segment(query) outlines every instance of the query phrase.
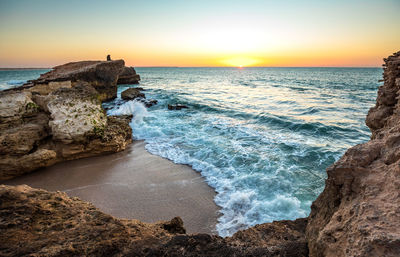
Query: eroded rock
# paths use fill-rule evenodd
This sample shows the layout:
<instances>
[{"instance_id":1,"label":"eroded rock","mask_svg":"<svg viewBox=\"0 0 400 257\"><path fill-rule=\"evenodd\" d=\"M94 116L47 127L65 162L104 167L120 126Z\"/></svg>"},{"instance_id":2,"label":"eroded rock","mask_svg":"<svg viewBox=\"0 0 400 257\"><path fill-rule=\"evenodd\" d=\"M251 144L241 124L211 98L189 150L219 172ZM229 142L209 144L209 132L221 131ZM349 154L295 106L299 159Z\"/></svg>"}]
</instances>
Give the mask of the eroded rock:
<instances>
[{"instance_id":1,"label":"eroded rock","mask_svg":"<svg viewBox=\"0 0 400 257\"><path fill-rule=\"evenodd\" d=\"M121 93L121 98L124 100L133 100L139 98L145 98L145 95L142 93L140 89L136 88L129 88Z\"/></svg>"},{"instance_id":2,"label":"eroded rock","mask_svg":"<svg viewBox=\"0 0 400 257\"><path fill-rule=\"evenodd\" d=\"M115 98L117 93L117 81L124 68L124 60L116 60L114 61L87 61L73 62L54 67L51 71L41 75L37 80L28 81L33 85L30 90L42 93L51 92L57 87L65 87L66 84L71 83L71 86L75 86L78 83L85 82L94 87L100 95L102 100L109 100ZM54 82L63 82L60 84L54 84Z\"/></svg>"},{"instance_id":3,"label":"eroded rock","mask_svg":"<svg viewBox=\"0 0 400 257\"><path fill-rule=\"evenodd\" d=\"M213 235L202 234L186 235L182 220L178 216L170 221L163 221L152 224L144 223L137 220L129 220L117 219L98 210L92 205L77 198L69 198L65 193L57 192L53 193L44 190L34 189L26 185L18 186L7 186L1 185L0 190L0 244L0 255L11 256L31 255L42 256L294 256L298 257L307 256L307 247L304 236L306 220L276 222L266 225L259 225L252 229L239 232L231 238L223 238Z\"/></svg>"},{"instance_id":4,"label":"eroded rock","mask_svg":"<svg viewBox=\"0 0 400 257\"><path fill-rule=\"evenodd\" d=\"M124 67L123 71L120 74L118 79L117 84L138 84L140 80L140 76L138 75L133 67Z\"/></svg>"},{"instance_id":5,"label":"eroded rock","mask_svg":"<svg viewBox=\"0 0 400 257\"><path fill-rule=\"evenodd\" d=\"M399 95L400 86L398 82L400 77L400 51L385 60L384 77L384 85L380 87L376 106L369 111L366 121L372 132L372 136L369 142L350 148L343 157L327 170L328 176L324 190L312 205L311 213L308 219L307 234L310 256L400 256L400 119L398 113L400 112Z\"/></svg>"},{"instance_id":6,"label":"eroded rock","mask_svg":"<svg viewBox=\"0 0 400 257\"><path fill-rule=\"evenodd\" d=\"M124 62L120 60L107 62L89 61L80 62L57 66L51 71L42 75L39 79L32 81L28 85L0 92L0 180L8 179L62 161L121 151L132 142L132 131L129 125L129 117L119 118L106 116L101 104L103 100L116 95L116 81L122 69Z\"/></svg>"}]
</instances>

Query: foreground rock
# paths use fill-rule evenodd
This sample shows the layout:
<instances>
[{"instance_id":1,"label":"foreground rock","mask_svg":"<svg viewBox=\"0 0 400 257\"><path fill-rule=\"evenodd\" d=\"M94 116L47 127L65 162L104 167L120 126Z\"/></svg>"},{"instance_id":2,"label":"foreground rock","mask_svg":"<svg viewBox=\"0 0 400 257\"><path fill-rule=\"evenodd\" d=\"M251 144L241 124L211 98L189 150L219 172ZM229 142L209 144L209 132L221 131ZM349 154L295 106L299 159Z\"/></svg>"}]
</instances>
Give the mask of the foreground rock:
<instances>
[{"instance_id":1,"label":"foreground rock","mask_svg":"<svg viewBox=\"0 0 400 257\"><path fill-rule=\"evenodd\" d=\"M123 150L132 142L132 133L129 123L131 117L107 117L101 105L102 101L116 97L119 74L124 70L124 60L102 62L98 61L87 61L70 63L56 67L51 71L40 76L37 80L33 80L21 87L0 92L0 180L8 179L39 168L48 166L61 161L86 157L100 154L116 152Z\"/></svg>"},{"instance_id":2,"label":"foreground rock","mask_svg":"<svg viewBox=\"0 0 400 257\"><path fill-rule=\"evenodd\" d=\"M75 198L69 198L62 192L53 193L24 186L4 186L0 187L0 247L0 256L21 256L25 255L46 256L301 256L307 256L307 246L304 236L306 220L285 221L262 225L240 232L228 239L206 234L186 235L181 218L175 218L168 222L161 222L153 224L143 223L137 220L128 220L116 219L99 211L92 205Z\"/></svg>"},{"instance_id":3,"label":"foreground rock","mask_svg":"<svg viewBox=\"0 0 400 257\"><path fill-rule=\"evenodd\" d=\"M313 204L307 228L307 237L311 256L400 256L400 115L400 105L399 101L400 85L400 51L385 60L384 77L384 85L379 88L376 106L369 111L366 121L372 132L371 140L367 143L355 146L349 149L342 158L327 170L328 177L324 191Z\"/></svg>"}]
</instances>

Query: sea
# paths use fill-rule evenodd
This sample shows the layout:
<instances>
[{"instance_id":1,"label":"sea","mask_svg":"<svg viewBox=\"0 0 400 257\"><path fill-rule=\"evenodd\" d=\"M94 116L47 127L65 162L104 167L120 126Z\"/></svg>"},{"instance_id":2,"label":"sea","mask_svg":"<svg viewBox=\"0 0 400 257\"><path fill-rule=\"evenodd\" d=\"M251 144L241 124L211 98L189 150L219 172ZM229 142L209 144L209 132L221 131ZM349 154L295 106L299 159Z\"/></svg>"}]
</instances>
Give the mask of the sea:
<instances>
[{"instance_id":1,"label":"sea","mask_svg":"<svg viewBox=\"0 0 400 257\"><path fill-rule=\"evenodd\" d=\"M365 123L365 117L369 109L374 105L382 72L381 68L211 68L153 68L136 68L142 79L140 85L119 85L117 99L103 104L109 115L134 114L131 124L134 139L145 140L147 152L169 159L176 163L189 165L203 176L207 184L216 191L215 203L221 208L216 230L220 236L227 236L253 225L277 220L294 219L308 216L312 203L322 191L327 177L326 169L342 156L346 150L352 146L368 141L371 133ZM36 78L47 70L0 70L0 90L20 85L27 80ZM158 104L149 108L136 101L123 101L120 97L121 92L131 87L144 87L147 99L156 99ZM179 110L168 110L167 105L182 104L190 108Z\"/></svg>"}]
</instances>

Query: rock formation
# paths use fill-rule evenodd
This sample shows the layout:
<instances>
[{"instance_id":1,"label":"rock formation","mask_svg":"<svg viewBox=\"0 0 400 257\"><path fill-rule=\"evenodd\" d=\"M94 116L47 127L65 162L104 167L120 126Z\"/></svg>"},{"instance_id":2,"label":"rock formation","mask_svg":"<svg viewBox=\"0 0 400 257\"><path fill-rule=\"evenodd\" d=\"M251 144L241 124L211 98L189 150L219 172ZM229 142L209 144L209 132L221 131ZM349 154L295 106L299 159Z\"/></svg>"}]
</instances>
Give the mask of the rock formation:
<instances>
[{"instance_id":1,"label":"rock formation","mask_svg":"<svg viewBox=\"0 0 400 257\"><path fill-rule=\"evenodd\" d=\"M86 82L93 86L100 95L101 100L109 100L115 98L117 93L117 83L119 76L123 71L125 66L123 60L117 60L113 61L87 61L73 62L54 67L51 71L41 75L37 80L28 81L35 86L30 90L34 91L38 88L46 87L50 82L62 82L69 83L73 86L77 83L82 82Z\"/></svg>"},{"instance_id":2,"label":"rock formation","mask_svg":"<svg viewBox=\"0 0 400 257\"><path fill-rule=\"evenodd\" d=\"M0 92L0 180L8 179L39 168L51 165L57 162L124 150L132 141L132 131L129 125L130 117L107 117L101 105L102 101L114 98L117 94L117 81L124 68L124 60L103 62L99 61L87 61L70 63L59 66L24 85L24 86Z\"/></svg>"},{"instance_id":3,"label":"rock formation","mask_svg":"<svg viewBox=\"0 0 400 257\"><path fill-rule=\"evenodd\" d=\"M145 98L145 96L141 91L140 89L136 88L129 88L121 93L121 98L124 100L133 100L137 98Z\"/></svg>"},{"instance_id":4,"label":"rock formation","mask_svg":"<svg viewBox=\"0 0 400 257\"><path fill-rule=\"evenodd\" d=\"M117 84L138 84L140 80L140 76L138 75L133 67L124 67L124 68L120 74L118 79Z\"/></svg>"},{"instance_id":5,"label":"rock formation","mask_svg":"<svg viewBox=\"0 0 400 257\"><path fill-rule=\"evenodd\" d=\"M168 222L160 222L153 224L144 223L137 220L127 220L117 219L98 210L92 205L75 198L69 198L62 192L51 193L44 190L33 189L27 186L2 186L0 188L0 256L23 256L27 255L42 256L222 256L289 256L298 257L307 256L307 246L304 234L306 223L305 218L294 221L283 221L260 225L245 231L239 232L230 238L222 238L218 236L204 234L186 235L181 218L177 217Z\"/></svg>"},{"instance_id":6,"label":"rock formation","mask_svg":"<svg viewBox=\"0 0 400 257\"><path fill-rule=\"evenodd\" d=\"M369 111L366 121L372 132L372 136L369 142L352 147L345 153L343 157L327 170L328 176L324 190L312 205L310 215L308 219L307 234L310 256L400 256L400 104L399 100L400 88L400 51L386 59L384 67L384 85L379 88L376 106Z\"/></svg>"}]
</instances>

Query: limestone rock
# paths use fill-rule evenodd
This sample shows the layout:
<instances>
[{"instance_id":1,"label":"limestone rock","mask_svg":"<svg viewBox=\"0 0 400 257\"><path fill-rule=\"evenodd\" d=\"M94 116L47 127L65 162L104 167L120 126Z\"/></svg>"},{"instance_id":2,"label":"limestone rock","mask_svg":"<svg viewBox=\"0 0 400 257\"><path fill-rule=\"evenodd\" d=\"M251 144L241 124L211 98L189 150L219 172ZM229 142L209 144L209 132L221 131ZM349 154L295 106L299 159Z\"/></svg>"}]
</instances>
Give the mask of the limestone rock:
<instances>
[{"instance_id":1,"label":"limestone rock","mask_svg":"<svg viewBox=\"0 0 400 257\"><path fill-rule=\"evenodd\" d=\"M29 92L0 92L0 130L8 128L20 123L21 119L34 115L38 110L38 106L31 100L32 94Z\"/></svg>"},{"instance_id":2,"label":"limestone rock","mask_svg":"<svg viewBox=\"0 0 400 257\"><path fill-rule=\"evenodd\" d=\"M27 91L34 93L36 93L42 95L47 95L56 90L60 88L70 88L73 86L72 85L71 81L67 80L69 81L63 81L57 82L59 81L54 81L47 83L42 84L38 84L29 88Z\"/></svg>"},{"instance_id":3,"label":"limestone rock","mask_svg":"<svg viewBox=\"0 0 400 257\"><path fill-rule=\"evenodd\" d=\"M124 69L124 60L117 60L113 61L87 61L73 62L54 67L51 71L41 75L38 79L29 82L34 85L31 90L42 93L48 91L45 89L56 86L51 82L62 82L66 83L70 82L72 86L79 82L86 82L95 88L101 96L102 100L107 100L115 98L117 93L117 82L119 75Z\"/></svg>"},{"instance_id":4,"label":"limestone rock","mask_svg":"<svg viewBox=\"0 0 400 257\"><path fill-rule=\"evenodd\" d=\"M8 179L62 161L121 151L125 149L132 141L132 131L129 125L131 116L117 117L107 117L102 107L97 90L87 83L80 82L73 87L59 87L47 95L34 94L28 89L1 92L0 97L0 180Z\"/></svg>"},{"instance_id":5,"label":"limestone rock","mask_svg":"<svg viewBox=\"0 0 400 257\"><path fill-rule=\"evenodd\" d=\"M97 92L92 87L83 85L79 85L69 89L65 88L52 92L52 96L56 96L46 105L51 115L51 120L49 124L53 136L53 140L59 140L66 144L77 142L84 141L87 134L97 130L103 130L107 125L107 119L99 101Z\"/></svg>"},{"instance_id":6,"label":"limestone rock","mask_svg":"<svg viewBox=\"0 0 400 257\"><path fill-rule=\"evenodd\" d=\"M92 205L75 198L70 198L64 193L58 192L54 193L31 188L25 185L17 186L8 186L0 185L0 246L0 255L7 256L33 255L38 256L294 256L298 257L306 256L307 252L304 236L305 219L293 221L275 222L270 225L262 225L249 230L239 232L231 238L222 238L218 236L203 234L186 235L181 219L177 217L169 221L151 224L143 223L137 220L127 220L117 219L101 212Z\"/></svg>"},{"instance_id":7,"label":"limestone rock","mask_svg":"<svg viewBox=\"0 0 400 257\"><path fill-rule=\"evenodd\" d=\"M324 190L312 205L306 233L310 252L310 256L400 256L400 118L400 105L399 100L400 86L398 82L400 77L400 51L385 60L384 79L384 85L380 87L376 106L369 111L366 121L372 132L372 136L369 142L353 147L346 152L344 156L327 170L328 176Z\"/></svg>"},{"instance_id":8,"label":"limestone rock","mask_svg":"<svg viewBox=\"0 0 400 257\"><path fill-rule=\"evenodd\" d=\"M121 98L124 100L133 100L137 98L145 98L145 96L142 92L141 94L141 90L136 88L129 88L121 93Z\"/></svg>"},{"instance_id":9,"label":"limestone rock","mask_svg":"<svg viewBox=\"0 0 400 257\"><path fill-rule=\"evenodd\" d=\"M133 67L124 67L123 71L120 74L118 79L117 84L138 84L140 80L140 76L138 75Z\"/></svg>"}]
</instances>

